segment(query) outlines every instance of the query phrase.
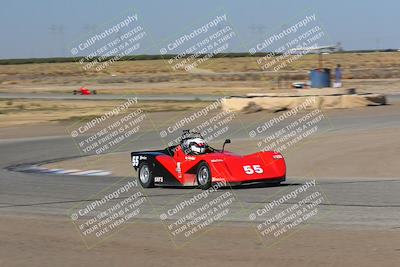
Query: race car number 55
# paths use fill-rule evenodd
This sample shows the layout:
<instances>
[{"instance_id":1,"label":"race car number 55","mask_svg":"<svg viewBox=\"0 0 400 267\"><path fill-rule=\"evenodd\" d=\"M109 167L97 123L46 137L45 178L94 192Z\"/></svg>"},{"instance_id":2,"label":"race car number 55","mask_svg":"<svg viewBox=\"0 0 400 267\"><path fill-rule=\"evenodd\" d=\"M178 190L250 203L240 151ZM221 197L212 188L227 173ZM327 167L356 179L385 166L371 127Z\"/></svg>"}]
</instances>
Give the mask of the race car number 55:
<instances>
[{"instance_id":1,"label":"race car number 55","mask_svg":"<svg viewBox=\"0 0 400 267\"><path fill-rule=\"evenodd\" d=\"M251 165L246 165L244 166L243 167L243 168L246 174L250 175L256 173L260 174L263 173L263 170L260 165L255 165L249 166Z\"/></svg>"},{"instance_id":2,"label":"race car number 55","mask_svg":"<svg viewBox=\"0 0 400 267\"><path fill-rule=\"evenodd\" d=\"M139 156L133 156L132 159L132 164L134 167L139 165Z\"/></svg>"}]
</instances>

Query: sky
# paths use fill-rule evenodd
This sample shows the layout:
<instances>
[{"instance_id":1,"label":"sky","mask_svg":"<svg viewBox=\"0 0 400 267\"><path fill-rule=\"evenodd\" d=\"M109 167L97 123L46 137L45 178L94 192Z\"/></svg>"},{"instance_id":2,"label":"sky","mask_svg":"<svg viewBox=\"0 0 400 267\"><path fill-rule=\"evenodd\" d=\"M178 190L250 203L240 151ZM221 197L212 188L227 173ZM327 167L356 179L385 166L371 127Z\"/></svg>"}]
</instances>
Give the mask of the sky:
<instances>
[{"instance_id":1,"label":"sky","mask_svg":"<svg viewBox=\"0 0 400 267\"><path fill-rule=\"evenodd\" d=\"M328 45L340 42L345 50L400 48L400 34L399 19L400 1L394 0L373 1L369 0L337 0L333 1L311 0L286 0L272 1L250 0L246 1L210 0L180 0L158 1L116 0L112 1L100 0L1 0L0 19L0 58L22 58L71 56L71 49L97 32L102 32L119 22L129 14L137 14L139 24L145 29L146 37L141 43L141 48L134 53L143 54L159 54L161 49L184 34L189 33L220 15L227 14L227 23L235 33L235 38L231 41L227 52L247 52L258 43L272 34L277 33L299 21L307 15L316 14L317 24L324 30L324 38L320 40L320 45ZM186 49L183 45L180 49Z\"/></svg>"}]
</instances>

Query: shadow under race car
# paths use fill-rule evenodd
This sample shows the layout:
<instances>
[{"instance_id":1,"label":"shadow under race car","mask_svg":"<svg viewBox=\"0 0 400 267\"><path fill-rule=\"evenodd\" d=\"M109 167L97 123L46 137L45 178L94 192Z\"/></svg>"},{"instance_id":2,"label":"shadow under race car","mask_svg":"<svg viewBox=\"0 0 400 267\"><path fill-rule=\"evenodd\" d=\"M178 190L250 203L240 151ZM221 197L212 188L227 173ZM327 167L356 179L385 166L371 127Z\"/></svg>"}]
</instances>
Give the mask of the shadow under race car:
<instances>
[{"instance_id":1,"label":"shadow under race car","mask_svg":"<svg viewBox=\"0 0 400 267\"><path fill-rule=\"evenodd\" d=\"M176 146L172 146L162 150L131 152L131 158L133 167L137 171L140 184L145 188L150 188L156 186L197 186L204 190L209 188L215 183L225 183L231 185L236 185L245 183L262 182L267 182L278 184L286 179L286 166L284 158L280 153L272 151L259 152L242 156L223 150L226 144L231 143L230 139L226 139L221 150L214 149L206 144L202 136L198 133L191 132L186 129L180 139L180 144Z\"/></svg>"}]
</instances>

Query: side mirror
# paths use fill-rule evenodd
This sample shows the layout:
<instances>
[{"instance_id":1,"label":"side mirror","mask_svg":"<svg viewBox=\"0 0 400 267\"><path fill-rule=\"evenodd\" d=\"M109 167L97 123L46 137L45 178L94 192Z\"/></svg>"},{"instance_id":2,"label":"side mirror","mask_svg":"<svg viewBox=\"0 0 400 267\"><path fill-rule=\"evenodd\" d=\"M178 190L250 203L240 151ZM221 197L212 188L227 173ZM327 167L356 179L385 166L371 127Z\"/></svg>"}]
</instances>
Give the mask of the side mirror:
<instances>
[{"instance_id":1,"label":"side mirror","mask_svg":"<svg viewBox=\"0 0 400 267\"><path fill-rule=\"evenodd\" d=\"M231 142L231 140L230 139L226 139L223 144L222 151L223 153L224 151L224 149L226 144L230 144Z\"/></svg>"}]
</instances>

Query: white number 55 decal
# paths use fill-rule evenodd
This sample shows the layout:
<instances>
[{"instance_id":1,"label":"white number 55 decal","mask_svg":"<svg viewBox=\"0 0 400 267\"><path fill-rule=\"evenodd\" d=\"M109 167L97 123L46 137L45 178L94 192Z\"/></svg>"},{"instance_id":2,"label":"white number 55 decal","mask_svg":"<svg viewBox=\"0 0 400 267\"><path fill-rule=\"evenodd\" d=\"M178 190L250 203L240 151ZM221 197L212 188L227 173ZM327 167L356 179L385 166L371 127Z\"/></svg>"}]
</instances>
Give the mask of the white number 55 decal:
<instances>
[{"instance_id":1,"label":"white number 55 decal","mask_svg":"<svg viewBox=\"0 0 400 267\"><path fill-rule=\"evenodd\" d=\"M256 173L260 174L263 173L263 170L260 165L255 165L249 166L251 165L247 165L243 166L243 168L245 172L245 173L250 175Z\"/></svg>"},{"instance_id":2,"label":"white number 55 decal","mask_svg":"<svg viewBox=\"0 0 400 267\"><path fill-rule=\"evenodd\" d=\"M132 159L132 165L135 167L139 165L139 156L133 156Z\"/></svg>"}]
</instances>

